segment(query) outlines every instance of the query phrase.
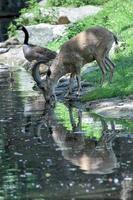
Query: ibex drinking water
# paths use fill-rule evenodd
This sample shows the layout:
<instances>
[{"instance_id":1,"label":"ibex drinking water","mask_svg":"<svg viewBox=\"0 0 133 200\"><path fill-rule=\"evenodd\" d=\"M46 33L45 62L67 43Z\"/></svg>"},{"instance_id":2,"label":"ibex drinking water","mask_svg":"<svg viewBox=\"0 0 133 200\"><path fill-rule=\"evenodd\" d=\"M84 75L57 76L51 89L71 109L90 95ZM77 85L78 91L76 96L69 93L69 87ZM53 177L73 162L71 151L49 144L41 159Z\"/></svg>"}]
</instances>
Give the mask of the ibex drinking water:
<instances>
[{"instance_id":1,"label":"ibex drinking water","mask_svg":"<svg viewBox=\"0 0 133 200\"><path fill-rule=\"evenodd\" d=\"M107 66L108 66L110 70L110 81L112 80L114 68L115 67L114 65L109 58L109 52L114 42L117 44L117 39L115 35L113 33L106 29L102 27L92 27L80 33L63 44L58 55L49 69L48 68L47 74L45 80L41 80L40 74L38 69L40 64L42 63L41 61L35 64L33 68L32 74L34 79L37 83L39 87L43 90L43 92L46 102L50 102L52 98L50 97L54 96L54 88L58 80L64 75L68 73L70 73L70 81L68 94L72 93L71 82L72 84L72 79L76 74L76 77L78 85L78 96L80 93L81 88L80 75L81 67L85 65L85 64L93 61L96 60L102 72L102 78L101 82L102 84L105 79L106 72Z\"/></svg>"}]
</instances>

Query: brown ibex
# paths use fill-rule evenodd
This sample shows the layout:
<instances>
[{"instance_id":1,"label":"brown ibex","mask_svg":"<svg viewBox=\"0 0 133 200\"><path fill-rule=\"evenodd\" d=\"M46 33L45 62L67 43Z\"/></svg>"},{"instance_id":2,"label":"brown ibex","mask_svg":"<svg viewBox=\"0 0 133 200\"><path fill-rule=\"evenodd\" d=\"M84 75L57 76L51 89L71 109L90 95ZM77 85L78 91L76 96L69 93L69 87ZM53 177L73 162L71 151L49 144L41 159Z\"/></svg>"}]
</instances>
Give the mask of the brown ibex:
<instances>
[{"instance_id":1,"label":"brown ibex","mask_svg":"<svg viewBox=\"0 0 133 200\"><path fill-rule=\"evenodd\" d=\"M37 83L38 87L42 89L46 102L50 102L52 98L50 97L54 96L54 88L58 80L64 75L68 73L70 73L70 81L68 94L72 93L71 82L72 84L72 79L76 74L76 77L78 85L78 95L80 94L81 86L80 75L81 67L85 65L85 64L93 61L96 60L102 72L102 78L101 82L102 84L105 79L106 72L107 66L108 66L110 70L110 81L112 80L114 69L114 65L109 58L109 52L114 42L117 44L117 39L115 35L113 33L106 29L102 27L92 27L78 34L63 44L61 48L59 53L53 62L51 66L47 71L47 74L45 80L41 80L40 74L38 69L40 64L44 62L43 61L38 62L34 65L32 73L34 79Z\"/></svg>"}]
</instances>

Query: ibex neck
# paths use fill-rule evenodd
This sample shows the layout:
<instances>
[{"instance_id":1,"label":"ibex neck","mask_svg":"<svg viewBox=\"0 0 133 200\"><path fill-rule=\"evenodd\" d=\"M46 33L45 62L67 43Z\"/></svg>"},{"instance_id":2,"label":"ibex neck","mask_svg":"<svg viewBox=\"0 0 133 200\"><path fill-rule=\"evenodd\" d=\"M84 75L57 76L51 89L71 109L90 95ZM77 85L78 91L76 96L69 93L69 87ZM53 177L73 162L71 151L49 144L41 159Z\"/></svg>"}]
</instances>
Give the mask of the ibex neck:
<instances>
[{"instance_id":1,"label":"ibex neck","mask_svg":"<svg viewBox=\"0 0 133 200\"><path fill-rule=\"evenodd\" d=\"M57 85L58 80L63 76L67 73L66 72L62 65L63 64L58 62L58 58L57 57L54 61L54 62L51 67L51 73L52 71L51 75L51 79L55 85L56 83Z\"/></svg>"}]
</instances>

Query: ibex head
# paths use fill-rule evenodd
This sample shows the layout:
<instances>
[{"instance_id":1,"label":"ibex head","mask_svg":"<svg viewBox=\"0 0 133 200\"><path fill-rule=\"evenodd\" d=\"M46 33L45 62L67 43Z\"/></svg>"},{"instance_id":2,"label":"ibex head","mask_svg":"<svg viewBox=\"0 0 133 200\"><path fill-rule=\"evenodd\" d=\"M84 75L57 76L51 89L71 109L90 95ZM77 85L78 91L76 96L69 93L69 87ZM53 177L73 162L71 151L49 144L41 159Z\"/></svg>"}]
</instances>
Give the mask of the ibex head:
<instances>
[{"instance_id":1,"label":"ibex head","mask_svg":"<svg viewBox=\"0 0 133 200\"><path fill-rule=\"evenodd\" d=\"M40 62L35 63L32 69L32 74L33 78L37 84L37 85L41 90L43 93L46 103L53 105L53 104L55 101L55 96L53 92L53 83L50 77L51 75L51 71L49 66L48 69L47 69L44 77L43 78L42 80L41 77L39 70L39 66L42 64L44 64L44 62L42 61L38 61Z\"/></svg>"}]
</instances>

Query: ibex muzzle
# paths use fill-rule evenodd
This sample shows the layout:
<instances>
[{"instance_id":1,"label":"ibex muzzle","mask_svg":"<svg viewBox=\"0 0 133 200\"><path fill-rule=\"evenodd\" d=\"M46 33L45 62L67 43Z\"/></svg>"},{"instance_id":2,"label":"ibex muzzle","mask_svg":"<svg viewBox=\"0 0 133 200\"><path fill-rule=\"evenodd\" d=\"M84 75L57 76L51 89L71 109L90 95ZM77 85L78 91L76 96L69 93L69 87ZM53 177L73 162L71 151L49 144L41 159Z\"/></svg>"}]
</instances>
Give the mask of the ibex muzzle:
<instances>
[{"instance_id":1,"label":"ibex muzzle","mask_svg":"<svg viewBox=\"0 0 133 200\"><path fill-rule=\"evenodd\" d=\"M36 63L35 63L32 69L32 75L34 79L37 84L37 85L41 90L45 99L46 103L51 104L54 102L55 102L55 96L53 90L53 86L52 82L50 78L51 72L50 68L48 66L48 71L47 69L46 74L43 78L42 80L40 74L39 70L39 66L42 64L44 64L44 61L40 61Z\"/></svg>"}]
</instances>

